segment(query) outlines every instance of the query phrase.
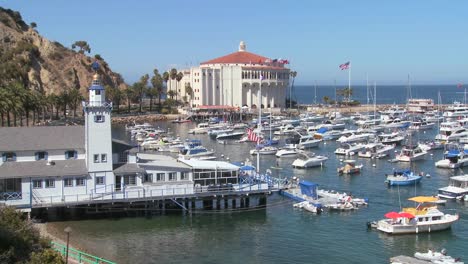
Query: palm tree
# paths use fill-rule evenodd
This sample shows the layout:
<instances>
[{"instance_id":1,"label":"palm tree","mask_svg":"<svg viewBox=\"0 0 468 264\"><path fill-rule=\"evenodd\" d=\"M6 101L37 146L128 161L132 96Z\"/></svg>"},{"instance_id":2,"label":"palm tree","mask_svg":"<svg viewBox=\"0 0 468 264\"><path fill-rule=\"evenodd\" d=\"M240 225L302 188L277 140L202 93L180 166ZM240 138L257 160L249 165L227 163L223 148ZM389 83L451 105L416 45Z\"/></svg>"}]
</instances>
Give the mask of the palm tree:
<instances>
[{"instance_id":1,"label":"palm tree","mask_svg":"<svg viewBox=\"0 0 468 264\"><path fill-rule=\"evenodd\" d=\"M170 71L170 79L173 81L174 81L177 77L177 73L178 73L176 69L174 68L173 67ZM175 90L172 86L173 82L172 82L171 81L171 86L170 90ZM177 95L177 93L174 93L174 95Z\"/></svg>"},{"instance_id":2,"label":"palm tree","mask_svg":"<svg viewBox=\"0 0 468 264\"><path fill-rule=\"evenodd\" d=\"M190 107L192 107L192 102L191 104L193 92L192 86L191 88L190 83L187 83L185 87L185 93L189 95L190 99Z\"/></svg>"},{"instance_id":3,"label":"palm tree","mask_svg":"<svg viewBox=\"0 0 468 264\"><path fill-rule=\"evenodd\" d=\"M327 96L325 96L324 95L323 100L325 104L329 104L330 100L331 99Z\"/></svg>"},{"instance_id":4,"label":"palm tree","mask_svg":"<svg viewBox=\"0 0 468 264\"><path fill-rule=\"evenodd\" d=\"M151 112L152 111L153 99L153 98L158 96L158 90L153 87L147 87L146 90L146 94L150 99L150 107L149 111Z\"/></svg>"},{"instance_id":5,"label":"palm tree","mask_svg":"<svg viewBox=\"0 0 468 264\"><path fill-rule=\"evenodd\" d=\"M72 107L73 111L73 117L76 117L76 111L80 102L85 99L83 97L78 89L73 88L72 90L71 88L68 94L69 96L70 106Z\"/></svg>"},{"instance_id":6,"label":"palm tree","mask_svg":"<svg viewBox=\"0 0 468 264\"><path fill-rule=\"evenodd\" d=\"M177 85L175 86L177 87L176 90L176 102L177 100L177 95L180 91L179 90L180 81L181 81L183 77L183 73L182 72L178 72L176 76Z\"/></svg>"},{"instance_id":7,"label":"palm tree","mask_svg":"<svg viewBox=\"0 0 468 264\"><path fill-rule=\"evenodd\" d=\"M151 78L151 82L153 89L156 91L153 91L158 98L159 109L161 109L161 97L163 93L163 83L164 79L159 73L157 69L154 69L153 74L154 72L154 76ZM165 72L164 74L166 74Z\"/></svg>"},{"instance_id":8,"label":"palm tree","mask_svg":"<svg viewBox=\"0 0 468 264\"><path fill-rule=\"evenodd\" d=\"M175 94L174 90L169 90L167 93L167 94L170 98L171 99L173 100L173 98L175 95Z\"/></svg>"},{"instance_id":9,"label":"palm tree","mask_svg":"<svg viewBox=\"0 0 468 264\"><path fill-rule=\"evenodd\" d=\"M120 112L119 105L120 107L120 102L122 98L122 91L117 88L115 88L106 85L105 88L106 93L108 97L116 107L117 114L118 113Z\"/></svg>"},{"instance_id":10,"label":"palm tree","mask_svg":"<svg viewBox=\"0 0 468 264\"><path fill-rule=\"evenodd\" d=\"M67 106L69 106L71 102L71 98L68 90L64 90L60 92L59 97L59 102L60 108L61 108L63 112L63 116L67 119Z\"/></svg>"},{"instance_id":11,"label":"palm tree","mask_svg":"<svg viewBox=\"0 0 468 264\"><path fill-rule=\"evenodd\" d=\"M131 107L131 101L133 100L134 94L134 90L130 86L126 88L123 92L127 101L128 111L128 113L130 113Z\"/></svg>"}]
</instances>

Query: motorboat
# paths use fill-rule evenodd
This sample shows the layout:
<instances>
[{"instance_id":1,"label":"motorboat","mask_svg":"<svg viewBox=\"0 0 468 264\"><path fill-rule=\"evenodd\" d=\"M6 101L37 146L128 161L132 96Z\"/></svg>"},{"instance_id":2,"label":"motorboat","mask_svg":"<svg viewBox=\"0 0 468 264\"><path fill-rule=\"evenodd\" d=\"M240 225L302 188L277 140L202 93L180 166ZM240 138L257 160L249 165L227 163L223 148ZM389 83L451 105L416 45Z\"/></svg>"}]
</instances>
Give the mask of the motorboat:
<instances>
[{"instance_id":1,"label":"motorboat","mask_svg":"<svg viewBox=\"0 0 468 264\"><path fill-rule=\"evenodd\" d=\"M424 158L427 153L427 152L421 149L420 147L407 145L402 148L400 153L396 155L396 160L402 162L411 162L424 159Z\"/></svg>"},{"instance_id":2,"label":"motorboat","mask_svg":"<svg viewBox=\"0 0 468 264\"><path fill-rule=\"evenodd\" d=\"M298 158L291 164L295 168L304 168L322 166L328 159L328 157L319 155L315 155L314 153L309 154L304 152L302 152L298 154Z\"/></svg>"},{"instance_id":3,"label":"motorboat","mask_svg":"<svg viewBox=\"0 0 468 264\"><path fill-rule=\"evenodd\" d=\"M212 128L208 130L208 134L211 138L216 139L218 135L228 133L234 132L234 130L233 128L223 127L219 127L215 128Z\"/></svg>"},{"instance_id":4,"label":"motorboat","mask_svg":"<svg viewBox=\"0 0 468 264\"><path fill-rule=\"evenodd\" d=\"M336 149L334 153L337 155L341 155L350 156L354 155L365 148L366 145L361 143L342 143L339 148Z\"/></svg>"},{"instance_id":5,"label":"motorboat","mask_svg":"<svg viewBox=\"0 0 468 264\"><path fill-rule=\"evenodd\" d=\"M331 130L325 127L321 127L323 128L320 128L312 134L313 134L314 138L319 139L327 140L331 140L339 138L342 134L342 132L340 131L335 130Z\"/></svg>"},{"instance_id":6,"label":"motorboat","mask_svg":"<svg viewBox=\"0 0 468 264\"><path fill-rule=\"evenodd\" d=\"M381 143L385 144L390 145L396 144L397 145L401 144L402 141L404 141L405 137L402 133L394 132L387 134L382 134L378 135L379 138Z\"/></svg>"},{"instance_id":7,"label":"motorboat","mask_svg":"<svg viewBox=\"0 0 468 264\"><path fill-rule=\"evenodd\" d=\"M277 151L275 155L275 156L279 158L282 157L287 157L296 156L298 152L295 144L287 144L282 148Z\"/></svg>"},{"instance_id":8,"label":"motorboat","mask_svg":"<svg viewBox=\"0 0 468 264\"><path fill-rule=\"evenodd\" d=\"M285 124L280 127L279 130L275 131L274 130L274 135L285 135L289 134L296 133L296 131L295 127L291 124Z\"/></svg>"},{"instance_id":9,"label":"motorboat","mask_svg":"<svg viewBox=\"0 0 468 264\"><path fill-rule=\"evenodd\" d=\"M338 140L337 138L337 142L341 143L345 143L358 142L367 141L370 137L374 137L374 134L370 133L358 133L357 131L353 131L349 130L351 131L344 131L342 135Z\"/></svg>"},{"instance_id":10,"label":"motorboat","mask_svg":"<svg viewBox=\"0 0 468 264\"><path fill-rule=\"evenodd\" d=\"M418 145L422 150L427 151L438 149L440 149L444 148L444 144L441 143L443 142L437 141L424 141L426 142L418 143Z\"/></svg>"},{"instance_id":11,"label":"motorboat","mask_svg":"<svg viewBox=\"0 0 468 264\"><path fill-rule=\"evenodd\" d=\"M277 152L278 150L279 149L273 146L256 145L258 146L254 149L250 150L250 154L253 155L258 155L256 154L265 155L275 155Z\"/></svg>"},{"instance_id":12,"label":"motorboat","mask_svg":"<svg viewBox=\"0 0 468 264\"><path fill-rule=\"evenodd\" d=\"M326 207L327 208L330 210L339 211L346 211L358 209L358 207L357 207L350 202L338 202L340 203L327 204Z\"/></svg>"},{"instance_id":13,"label":"motorboat","mask_svg":"<svg viewBox=\"0 0 468 264\"><path fill-rule=\"evenodd\" d=\"M442 116L445 118L456 118L468 115L468 106L465 105L460 103L461 102L454 102L453 105L448 106L444 111Z\"/></svg>"},{"instance_id":14,"label":"motorboat","mask_svg":"<svg viewBox=\"0 0 468 264\"><path fill-rule=\"evenodd\" d=\"M463 264L463 262L459 260L447 255L447 251L443 248L440 252L429 249L427 252L416 252L414 255L415 258L425 261L430 261L431 263L442 264L452 264L450 263L457 264Z\"/></svg>"},{"instance_id":15,"label":"motorboat","mask_svg":"<svg viewBox=\"0 0 468 264\"><path fill-rule=\"evenodd\" d=\"M448 186L441 188L438 189L438 196L443 198L452 199L461 199L468 194L468 174L463 175L450 177Z\"/></svg>"},{"instance_id":16,"label":"motorboat","mask_svg":"<svg viewBox=\"0 0 468 264\"><path fill-rule=\"evenodd\" d=\"M393 174L388 174L385 181L389 186L399 186L414 185L420 182L423 176L419 175L415 175L411 170L407 169L404 170L394 170Z\"/></svg>"},{"instance_id":17,"label":"motorboat","mask_svg":"<svg viewBox=\"0 0 468 264\"><path fill-rule=\"evenodd\" d=\"M467 137L468 135L468 130L457 122L453 121L448 121L450 122L442 122L440 125L439 134L436 135L435 140L448 142L446 141L456 141L463 137Z\"/></svg>"},{"instance_id":18,"label":"motorboat","mask_svg":"<svg viewBox=\"0 0 468 264\"><path fill-rule=\"evenodd\" d=\"M395 212L390 212L386 214L387 219L380 220L375 223L376 229L388 234L414 234L426 232L431 232L449 229L453 223L459 220L459 214L447 214L439 210L434 202L438 201L438 197L426 196L419 196L417 197L413 197L408 200L419 204L415 207L403 208L403 211L399 213Z\"/></svg>"},{"instance_id":19,"label":"motorboat","mask_svg":"<svg viewBox=\"0 0 468 264\"><path fill-rule=\"evenodd\" d=\"M354 160L345 160L342 162L347 163L342 167L337 169L337 171L340 175L345 174L349 174L347 175L358 173L360 173L363 166L362 164L360 165L356 165L356 161Z\"/></svg>"},{"instance_id":20,"label":"motorboat","mask_svg":"<svg viewBox=\"0 0 468 264\"><path fill-rule=\"evenodd\" d=\"M381 124L379 126L386 128L408 128L410 124L410 121L401 120L401 119L397 117L395 119L395 117L383 115Z\"/></svg>"},{"instance_id":21,"label":"motorboat","mask_svg":"<svg viewBox=\"0 0 468 264\"><path fill-rule=\"evenodd\" d=\"M454 169L466 166L468 165L468 150L462 149L461 149L457 147L450 149L446 150L442 159L434 163L437 168L439 168Z\"/></svg>"},{"instance_id":22,"label":"motorboat","mask_svg":"<svg viewBox=\"0 0 468 264\"><path fill-rule=\"evenodd\" d=\"M433 111L435 106L434 101L433 99L415 98L410 98L412 99L408 99L407 108L409 113L420 113L418 114L424 113L429 111Z\"/></svg>"},{"instance_id":23,"label":"motorboat","mask_svg":"<svg viewBox=\"0 0 468 264\"><path fill-rule=\"evenodd\" d=\"M199 123L196 128L191 129L187 132L190 134L207 134L209 129L210 129L210 124L208 123Z\"/></svg>"},{"instance_id":24,"label":"motorboat","mask_svg":"<svg viewBox=\"0 0 468 264\"><path fill-rule=\"evenodd\" d=\"M425 121L412 121L409 127L410 130L428 130L434 128L435 124L436 123Z\"/></svg>"},{"instance_id":25,"label":"motorboat","mask_svg":"<svg viewBox=\"0 0 468 264\"><path fill-rule=\"evenodd\" d=\"M211 156L215 153L212 151L210 151L205 148L206 147L201 146L197 146L193 147L186 147L180 151L179 157L184 159L188 159L205 156Z\"/></svg>"},{"instance_id":26,"label":"motorboat","mask_svg":"<svg viewBox=\"0 0 468 264\"><path fill-rule=\"evenodd\" d=\"M322 212L322 208L313 204L312 202L306 200L298 203L293 204L293 207L298 208L300 208L307 211L314 213L319 214Z\"/></svg>"},{"instance_id":27,"label":"motorboat","mask_svg":"<svg viewBox=\"0 0 468 264\"><path fill-rule=\"evenodd\" d=\"M364 150L358 152L358 156L360 157L367 158L382 158L388 155L389 155L389 153L393 151L395 147L394 145L386 145L382 143L378 142L376 143L370 143L366 145L365 146Z\"/></svg>"},{"instance_id":28,"label":"motorboat","mask_svg":"<svg viewBox=\"0 0 468 264\"><path fill-rule=\"evenodd\" d=\"M319 143L322 142L322 139L315 139L313 135L301 135L300 140L299 138L299 143L297 144L297 148L303 150L301 149L306 149L316 147L318 147Z\"/></svg>"},{"instance_id":29,"label":"motorboat","mask_svg":"<svg viewBox=\"0 0 468 264\"><path fill-rule=\"evenodd\" d=\"M237 131L233 130L235 131L224 132L224 133L217 134L216 138L217 140L232 139L240 139L245 133L242 131Z\"/></svg>"}]
</instances>

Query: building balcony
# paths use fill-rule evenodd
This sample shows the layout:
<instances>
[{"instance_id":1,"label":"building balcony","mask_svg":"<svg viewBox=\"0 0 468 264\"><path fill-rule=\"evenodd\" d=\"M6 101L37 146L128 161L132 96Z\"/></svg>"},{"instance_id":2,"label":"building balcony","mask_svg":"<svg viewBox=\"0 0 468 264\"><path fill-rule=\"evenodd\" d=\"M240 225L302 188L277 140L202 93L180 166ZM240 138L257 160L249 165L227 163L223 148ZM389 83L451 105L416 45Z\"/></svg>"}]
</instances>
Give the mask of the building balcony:
<instances>
[{"instance_id":1,"label":"building balcony","mask_svg":"<svg viewBox=\"0 0 468 264\"><path fill-rule=\"evenodd\" d=\"M82 101L83 110L86 112L88 109L93 108L103 108L105 109L112 110L112 102L91 101Z\"/></svg>"}]
</instances>

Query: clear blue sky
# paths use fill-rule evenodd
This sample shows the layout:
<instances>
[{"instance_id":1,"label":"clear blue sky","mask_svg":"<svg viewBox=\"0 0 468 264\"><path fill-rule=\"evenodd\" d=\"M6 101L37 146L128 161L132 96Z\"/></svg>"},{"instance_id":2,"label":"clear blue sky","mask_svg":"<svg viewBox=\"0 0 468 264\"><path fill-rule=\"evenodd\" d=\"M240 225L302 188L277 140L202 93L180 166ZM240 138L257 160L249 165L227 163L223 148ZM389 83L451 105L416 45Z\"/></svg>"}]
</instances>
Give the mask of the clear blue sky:
<instances>
[{"instance_id":1,"label":"clear blue sky","mask_svg":"<svg viewBox=\"0 0 468 264\"><path fill-rule=\"evenodd\" d=\"M348 72L339 70L338 65L347 61L352 62L352 84L365 84L366 73L380 84L405 84L409 73L414 84L468 83L468 0L436 1L431 0L353 1L348 0L304 1L243 1L192 1L132 1L100 0L64 1L60 0L22 1L10 1L0 0L0 5L20 12L27 23L36 22L38 31L46 37L68 46L77 40L85 40L91 45L92 55L100 54L110 65L113 70L122 74L128 83L132 83L145 73L150 74L155 67L163 71L175 66L179 68L198 63L236 51L241 40L246 42L248 51L272 58L283 58L291 61L290 67L298 72L296 84L312 84L316 79L319 84L333 84L334 78L339 83L347 83Z\"/></svg>"}]
</instances>

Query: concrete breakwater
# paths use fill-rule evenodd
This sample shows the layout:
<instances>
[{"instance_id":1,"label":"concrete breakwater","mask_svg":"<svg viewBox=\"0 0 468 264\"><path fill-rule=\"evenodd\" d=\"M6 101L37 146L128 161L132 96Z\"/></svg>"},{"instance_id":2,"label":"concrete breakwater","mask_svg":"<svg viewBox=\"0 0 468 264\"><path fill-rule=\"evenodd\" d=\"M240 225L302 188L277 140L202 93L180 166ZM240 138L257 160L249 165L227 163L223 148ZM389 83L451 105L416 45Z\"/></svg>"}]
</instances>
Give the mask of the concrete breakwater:
<instances>
[{"instance_id":1,"label":"concrete breakwater","mask_svg":"<svg viewBox=\"0 0 468 264\"><path fill-rule=\"evenodd\" d=\"M152 114L147 114L143 115L134 115L122 116L116 115L118 116L112 116L112 123L115 124L130 124L134 123L153 122L171 120L177 119L177 118L182 115L172 115Z\"/></svg>"}]
</instances>

